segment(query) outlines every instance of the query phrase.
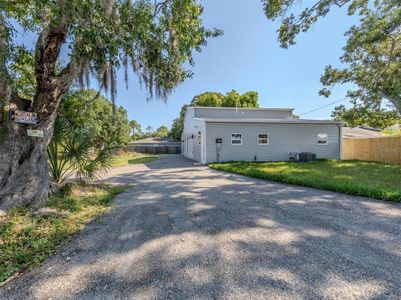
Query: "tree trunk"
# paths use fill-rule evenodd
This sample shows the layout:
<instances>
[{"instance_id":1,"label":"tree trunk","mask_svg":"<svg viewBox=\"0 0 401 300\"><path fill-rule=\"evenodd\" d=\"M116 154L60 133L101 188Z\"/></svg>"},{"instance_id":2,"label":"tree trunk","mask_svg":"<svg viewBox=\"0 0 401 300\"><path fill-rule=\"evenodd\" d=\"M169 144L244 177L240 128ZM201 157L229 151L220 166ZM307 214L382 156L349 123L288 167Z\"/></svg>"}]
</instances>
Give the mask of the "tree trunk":
<instances>
[{"instance_id":1,"label":"tree trunk","mask_svg":"<svg viewBox=\"0 0 401 300\"><path fill-rule=\"evenodd\" d=\"M0 144L0 209L6 209L18 206L22 206L26 207L31 206L35 207L47 199L49 183L46 152L48 138L28 137L27 132L29 126L20 124L15 124L13 129L4 135Z\"/></svg>"},{"instance_id":2,"label":"tree trunk","mask_svg":"<svg viewBox=\"0 0 401 300\"><path fill-rule=\"evenodd\" d=\"M7 209L19 206L30 207L37 207L47 199L49 187L49 180L46 149L52 137L54 123L61 96L66 93L76 73L74 62L69 64L59 74L55 74L55 67L60 53L60 49L66 39L67 33L66 16L45 27L39 36L35 49L35 62L36 92L32 106L26 105L30 103L21 99L14 89L4 61L0 66L2 73L0 71L0 99L3 98L3 104L0 102L0 109L3 113L0 122L0 209ZM10 108L25 110L30 110L38 114L39 123L35 125L28 125L13 123L8 120L8 112ZM42 130L45 137L29 137L26 129Z\"/></svg>"},{"instance_id":3,"label":"tree trunk","mask_svg":"<svg viewBox=\"0 0 401 300\"><path fill-rule=\"evenodd\" d=\"M49 110L46 110L47 115L39 114L39 120L38 124L34 125L21 124L10 121L8 117L8 112L10 109L31 110L35 108L29 106L30 102L11 94L6 104L3 108L2 131L0 135L0 209L7 209L19 206L28 207L36 207L48 198L49 180L46 150L52 136L54 120L55 118L60 96L52 97L53 93L46 92L42 93L38 93L35 99L39 100L47 97L47 103L53 103ZM29 137L26 129L42 130L45 137Z\"/></svg>"},{"instance_id":4,"label":"tree trunk","mask_svg":"<svg viewBox=\"0 0 401 300\"><path fill-rule=\"evenodd\" d=\"M58 87L57 88L47 89L36 94L34 103L41 106L27 107L27 102L17 98L16 101L11 100L8 107L26 110L33 110L38 113L39 122L35 125L20 124L3 120L3 133L0 137L0 209L7 209L19 206L35 208L44 202L47 198L50 184L49 179L47 159L47 147L52 137L54 121L61 96L66 91L66 87L62 88ZM27 129L42 130L45 137L31 137L27 135ZM18 102L18 106L14 104Z\"/></svg>"}]
</instances>

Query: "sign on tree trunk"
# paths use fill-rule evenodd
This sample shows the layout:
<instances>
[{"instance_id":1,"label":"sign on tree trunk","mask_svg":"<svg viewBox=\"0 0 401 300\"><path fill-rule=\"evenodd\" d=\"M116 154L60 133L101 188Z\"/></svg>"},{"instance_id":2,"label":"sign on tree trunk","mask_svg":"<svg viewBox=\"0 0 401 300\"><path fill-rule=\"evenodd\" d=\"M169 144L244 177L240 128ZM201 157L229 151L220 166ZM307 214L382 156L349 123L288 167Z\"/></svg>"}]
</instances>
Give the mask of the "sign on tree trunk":
<instances>
[{"instance_id":1,"label":"sign on tree trunk","mask_svg":"<svg viewBox=\"0 0 401 300\"><path fill-rule=\"evenodd\" d=\"M28 124L36 124L37 122L37 114L33 112L30 112L18 110L14 110L10 111L10 119L13 121L17 123Z\"/></svg>"},{"instance_id":2,"label":"sign on tree trunk","mask_svg":"<svg viewBox=\"0 0 401 300\"><path fill-rule=\"evenodd\" d=\"M43 139L44 135L44 134L42 130L34 130L28 129L27 132L28 136L35 137L42 137Z\"/></svg>"}]
</instances>

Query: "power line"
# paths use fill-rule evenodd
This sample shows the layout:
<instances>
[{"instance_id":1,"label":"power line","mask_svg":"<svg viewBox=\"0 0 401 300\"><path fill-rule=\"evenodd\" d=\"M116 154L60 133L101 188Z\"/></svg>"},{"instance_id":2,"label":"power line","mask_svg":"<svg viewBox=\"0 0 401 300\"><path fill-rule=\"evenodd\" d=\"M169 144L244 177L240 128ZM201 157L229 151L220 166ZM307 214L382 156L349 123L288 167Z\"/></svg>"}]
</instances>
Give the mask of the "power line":
<instances>
[{"instance_id":1,"label":"power line","mask_svg":"<svg viewBox=\"0 0 401 300\"><path fill-rule=\"evenodd\" d=\"M304 116L302 115L308 114L315 111L319 110L323 108L325 108L332 105L343 101L349 99L346 97L344 98L343 98L339 100L332 102L328 104L315 109L309 111L301 114L298 116Z\"/></svg>"}]
</instances>

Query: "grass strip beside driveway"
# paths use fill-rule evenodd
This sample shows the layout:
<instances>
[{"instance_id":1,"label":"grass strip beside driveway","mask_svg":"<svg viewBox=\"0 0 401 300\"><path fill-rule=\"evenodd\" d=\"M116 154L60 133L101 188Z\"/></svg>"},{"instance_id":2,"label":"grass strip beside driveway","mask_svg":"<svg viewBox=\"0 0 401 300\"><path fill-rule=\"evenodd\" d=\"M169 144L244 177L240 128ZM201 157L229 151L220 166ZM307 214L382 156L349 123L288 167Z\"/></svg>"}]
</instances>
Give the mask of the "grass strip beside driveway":
<instances>
[{"instance_id":1,"label":"grass strip beside driveway","mask_svg":"<svg viewBox=\"0 0 401 300\"><path fill-rule=\"evenodd\" d=\"M132 152L124 152L115 156L113 159L113 164L112 162L113 167L120 166L122 166L132 164L142 164L151 162L156 160L160 158L156 155L147 154Z\"/></svg>"},{"instance_id":2,"label":"grass strip beside driveway","mask_svg":"<svg viewBox=\"0 0 401 300\"><path fill-rule=\"evenodd\" d=\"M110 203L116 195L124 190L124 187L110 187L106 185L84 186L71 185L59 194L52 195L45 206L50 208L54 208L63 213L63 215L47 217L35 217L30 211L21 208L9 211L5 216L0 217L0 283L6 280L17 273L21 273L41 263L63 245L74 234L80 231L89 221L105 212L107 210Z\"/></svg>"},{"instance_id":3,"label":"grass strip beside driveway","mask_svg":"<svg viewBox=\"0 0 401 300\"><path fill-rule=\"evenodd\" d=\"M306 163L284 162L238 162L216 163L208 164L211 168L243 175L298 185L362 196L391 201L401 202L401 167L379 163L358 161L320 160Z\"/></svg>"}]
</instances>

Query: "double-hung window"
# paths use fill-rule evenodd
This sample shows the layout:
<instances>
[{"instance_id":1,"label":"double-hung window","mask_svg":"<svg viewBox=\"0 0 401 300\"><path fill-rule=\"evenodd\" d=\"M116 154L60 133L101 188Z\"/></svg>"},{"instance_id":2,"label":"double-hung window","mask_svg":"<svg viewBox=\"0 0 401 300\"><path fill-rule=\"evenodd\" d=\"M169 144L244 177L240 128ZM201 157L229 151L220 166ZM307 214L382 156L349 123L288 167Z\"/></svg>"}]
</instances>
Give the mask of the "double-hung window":
<instances>
[{"instance_id":1,"label":"double-hung window","mask_svg":"<svg viewBox=\"0 0 401 300\"><path fill-rule=\"evenodd\" d=\"M242 145L242 133L232 133L231 136L231 145Z\"/></svg>"},{"instance_id":2,"label":"double-hung window","mask_svg":"<svg viewBox=\"0 0 401 300\"><path fill-rule=\"evenodd\" d=\"M257 144L260 145L268 145L269 143L269 134L267 133L258 133L257 136Z\"/></svg>"}]
</instances>

